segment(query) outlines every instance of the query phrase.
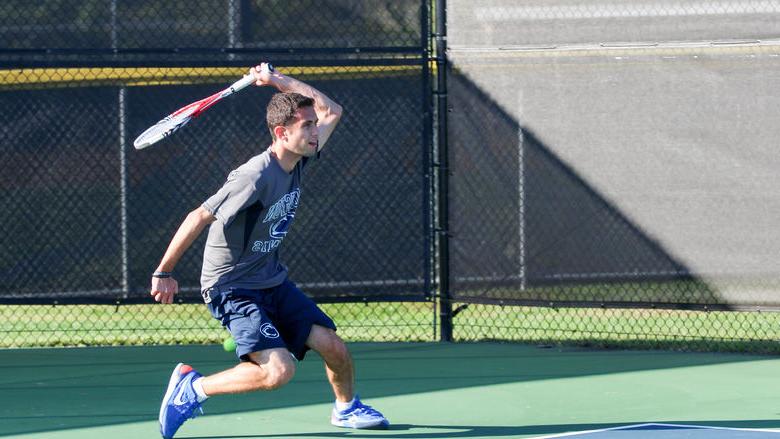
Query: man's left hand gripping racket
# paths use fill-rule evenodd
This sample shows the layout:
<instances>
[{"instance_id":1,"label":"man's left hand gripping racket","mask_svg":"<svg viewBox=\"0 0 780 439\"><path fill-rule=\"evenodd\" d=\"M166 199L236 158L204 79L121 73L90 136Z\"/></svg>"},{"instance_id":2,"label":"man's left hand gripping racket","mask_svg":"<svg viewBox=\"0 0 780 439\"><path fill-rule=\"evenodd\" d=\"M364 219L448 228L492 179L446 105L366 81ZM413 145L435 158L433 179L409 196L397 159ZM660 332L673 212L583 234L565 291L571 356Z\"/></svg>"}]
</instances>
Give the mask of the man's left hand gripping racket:
<instances>
[{"instance_id":1,"label":"man's left hand gripping racket","mask_svg":"<svg viewBox=\"0 0 780 439\"><path fill-rule=\"evenodd\" d=\"M167 116L146 130L134 140L134 147L137 149L143 149L169 136L186 124L193 118L197 117L210 107L220 100L237 92L256 82L256 78L250 73L223 90L213 95L193 103L181 108ZM265 64L269 72L273 72L273 66L270 64Z\"/></svg>"}]
</instances>

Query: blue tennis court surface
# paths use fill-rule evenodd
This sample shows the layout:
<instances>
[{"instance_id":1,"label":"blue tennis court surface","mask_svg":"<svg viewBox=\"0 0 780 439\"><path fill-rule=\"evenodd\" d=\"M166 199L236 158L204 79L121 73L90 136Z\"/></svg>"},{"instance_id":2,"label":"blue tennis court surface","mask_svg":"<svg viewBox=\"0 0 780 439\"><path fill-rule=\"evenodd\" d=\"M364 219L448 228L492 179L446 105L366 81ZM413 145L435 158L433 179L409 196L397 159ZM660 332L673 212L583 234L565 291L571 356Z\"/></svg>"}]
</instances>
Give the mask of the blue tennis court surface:
<instances>
[{"instance_id":1,"label":"blue tennis court surface","mask_svg":"<svg viewBox=\"0 0 780 439\"><path fill-rule=\"evenodd\" d=\"M752 429L670 424L652 423L645 423L611 428L570 433L539 437L538 439L567 438L608 439L679 439L683 438L697 439L730 438L739 439L780 438L780 431L760 429Z\"/></svg>"}]
</instances>

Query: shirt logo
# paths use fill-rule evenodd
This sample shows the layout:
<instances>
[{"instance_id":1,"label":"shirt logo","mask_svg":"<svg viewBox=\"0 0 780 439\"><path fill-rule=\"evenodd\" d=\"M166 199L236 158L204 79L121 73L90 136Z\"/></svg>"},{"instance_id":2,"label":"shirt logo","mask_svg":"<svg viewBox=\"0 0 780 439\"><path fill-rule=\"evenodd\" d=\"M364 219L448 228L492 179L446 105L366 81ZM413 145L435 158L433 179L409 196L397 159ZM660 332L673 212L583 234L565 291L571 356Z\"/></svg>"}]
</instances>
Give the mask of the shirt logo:
<instances>
[{"instance_id":1,"label":"shirt logo","mask_svg":"<svg viewBox=\"0 0 780 439\"><path fill-rule=\"evenodd\" d=\"M289 228L293 221L295 216L295 211L289 213L282 218L272 224L269 228L269 236L272 238L281 240L285 237Z\"/></svg>"},{"instance_id":2,"label":"shirt logo","mask_svg":"<svg viewBox=\"0 0 780 439\"><path fill-rule=\"evenodd\" d=\"M297 188L283 196L269 208L267 213L262 223L266 223L274 221L284 217L290 213L294 213L299 203L300 197L300 189Z\"/></svg>"},{"instance_id":3,"label":"shirt logo","mask_svg":"<svg viewBox=\"0 0 780 439\"><path fill-rule=\"evenodd\" d=\"M270 239L266 241L260 240L253 242L252 248L252 252L268 253L278 248L288 231L295 218L295 213L300 200L300 189L296 188L283 196L268 209L267 213L262 222L263 224L270 223L268 233Z\"/></svg>"}]
</instances>

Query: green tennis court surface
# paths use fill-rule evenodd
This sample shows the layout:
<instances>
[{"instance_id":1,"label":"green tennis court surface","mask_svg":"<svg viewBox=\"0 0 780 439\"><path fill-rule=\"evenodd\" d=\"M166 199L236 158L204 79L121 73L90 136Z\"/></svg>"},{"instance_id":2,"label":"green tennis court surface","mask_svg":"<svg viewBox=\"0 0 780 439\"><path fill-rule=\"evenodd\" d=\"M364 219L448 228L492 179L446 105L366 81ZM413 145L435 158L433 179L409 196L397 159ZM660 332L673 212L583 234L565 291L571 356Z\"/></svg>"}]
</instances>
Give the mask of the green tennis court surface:
<instances>
[{"instance_id":1,"label":"green tennis court surface","mask_svg":"<svg viewBox=\"0 0 780 439\"><path fill-rule=\"evenodd\" d=\"M381 344L350 344L358 372L358 389L364 401L380 409L394 425L383 431L354 431L331 427L328 420L332 397L319 358L311 352L291 384L276 392L217 397L204 403L205 415L185 423L176 438L517 438L546 437L623 438L780 437L775 433L759 432L762 436L738 436L745 431L723 429L780 429L780 358L741 355L544 348L510 344L487 343L471 344ZM217 346L181 346L0 350L0 436L20 438L159 438L156 421L160 399L171 370L179 360L190 363L205 374L231 366L235 358ZM649 423L713 426L721 429L628 427Z\"/></svg>"}]
</instances>

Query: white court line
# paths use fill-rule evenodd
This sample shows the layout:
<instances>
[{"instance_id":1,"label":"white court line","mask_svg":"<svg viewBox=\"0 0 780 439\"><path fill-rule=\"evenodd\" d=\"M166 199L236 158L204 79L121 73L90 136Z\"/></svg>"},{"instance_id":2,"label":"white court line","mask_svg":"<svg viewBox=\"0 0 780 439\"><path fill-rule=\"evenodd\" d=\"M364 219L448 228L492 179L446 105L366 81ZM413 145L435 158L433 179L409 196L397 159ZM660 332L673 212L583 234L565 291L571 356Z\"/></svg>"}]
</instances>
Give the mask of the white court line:
<instances>
[{"instance_id":1,"label":"white court line","mask_svg":"<svg viewBox=\"0 0 780 439\"><path fill-rule=\"evenodd\" d=\"M686 424L678 424L656 423L643 424L648 425L670 427L687 427L705 429L721 430L742 431L749 431L762 432L775 433L780 434L780 430L774 429L748 428L725 427L711 426L702 425Z\"/></svg>"},{"instance_id":2,"label":"white court line","mask_svg":"<svg viewBox=\"0 0 780 439\"><path fill-rule=\"evenodd\" d=\"M589 430L550 435L535 437L532 439L549 439L565 437L611 431L634 429L642 427L648 427L652 426L685 428L698 429L708 429L719 430L740 431L763 432L780 434L779 430L765 429L743 428L720 427L700 425L685 424L651 423L644 423L640 424L636 424L600 429Z\"/></svg>"},{"instance_id":3,"label":"white court line","mask_svg":"<svg viewBox=\"0 0 780 439\"><path fill-rule=\"evenodd\" d=\"M747 3L731 1L713 2L665 3L596 4L533 6L504 6L478 7L473 10L478 21L540 20L563 19L635 18L640 17L676 17L776 13L780 12L780 3L774 0L764 0Z\"/></svg>"},{"instance_id":4,"label":"white court line","mask_svg":"<svg viewBox=\"0 0 780 439\"><path fill-rule=\"evenodd\" d=\"M623 426L607 428L581 431L571 432L559 434L535 437L532 439L548 439L587 434L625 429L641 427L645 426L656 425L651 423L647 423L643 424L639 424Z\"/></svg>"}]
</instances>

